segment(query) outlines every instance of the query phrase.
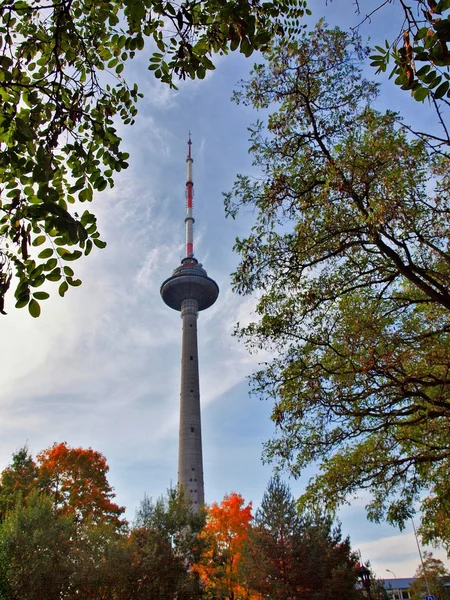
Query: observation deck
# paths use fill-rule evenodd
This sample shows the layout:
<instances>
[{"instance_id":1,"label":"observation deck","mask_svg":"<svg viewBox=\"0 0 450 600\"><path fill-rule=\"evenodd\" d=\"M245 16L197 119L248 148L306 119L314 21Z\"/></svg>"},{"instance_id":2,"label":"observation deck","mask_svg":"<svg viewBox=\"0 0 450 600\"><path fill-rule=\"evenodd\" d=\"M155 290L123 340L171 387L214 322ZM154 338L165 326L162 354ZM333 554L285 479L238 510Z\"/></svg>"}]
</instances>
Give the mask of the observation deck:
<instances>
[{"instance_id":1,"label":"observation deck","mask_svg":"<svg viewBox=\"0 0 450 600\"><path fill-rule=\"evenodd\" d=\"M207 273L194 257L187 257L182 260L180 265L174 269L172 276L163 282L160 289L160 293L163 300L168 306L175 310L181 311L182 301L192 299L197 301L199 311L207 309L215 303L219 293L219 288L216 282L207 276Z\"/></svg>"}]
</instances>

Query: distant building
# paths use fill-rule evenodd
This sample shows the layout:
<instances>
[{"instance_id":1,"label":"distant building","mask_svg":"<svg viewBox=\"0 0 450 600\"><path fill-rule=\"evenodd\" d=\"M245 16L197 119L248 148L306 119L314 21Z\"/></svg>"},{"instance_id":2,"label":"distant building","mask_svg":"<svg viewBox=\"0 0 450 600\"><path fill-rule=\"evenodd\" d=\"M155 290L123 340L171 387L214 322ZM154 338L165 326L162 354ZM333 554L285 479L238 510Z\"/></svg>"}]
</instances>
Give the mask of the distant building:
<instances>
[{"instance_id":1,"label":"distant building","mask_svg":"<svg viewBox=\"0 0 450 600\"><path fill-rule=\"evenodd\" d=\"M415 578L393 578L391 579L386 579L382 580L385 588L391 600L410 600L409 588L415 580Z\"/></svg>"},{"instance_id":2,"label":"distant building","mask_svg":"<svg viewBox=\"0 0 450 600\"><path fill-rule=\"evenodd\" d=\"M409 590L410 586L416 581L416 578L393 578L391 579L386 579L382 580L384 585L384 587L388 594L390 600L410 600L411 596ZM444 587L450 589L450 583L444 583ZM424 600L425 600L426 595L424 595Z\"/></svg>"}]
</instances>

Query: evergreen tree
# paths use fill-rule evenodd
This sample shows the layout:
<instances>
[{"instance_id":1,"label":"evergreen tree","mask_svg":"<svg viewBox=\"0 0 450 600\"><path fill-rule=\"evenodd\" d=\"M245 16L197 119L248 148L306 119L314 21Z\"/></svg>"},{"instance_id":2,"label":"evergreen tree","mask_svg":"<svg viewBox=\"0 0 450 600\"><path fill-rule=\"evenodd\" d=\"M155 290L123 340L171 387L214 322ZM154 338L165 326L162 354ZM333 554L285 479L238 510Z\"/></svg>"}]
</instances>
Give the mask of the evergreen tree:
<instances>
[{"instance_id":1,"label":"evergreen tree","mask_svg":"<svg viewBox=\"0 0 450 600\"><path fill-rule=\"evenodd\" d=\"M322 515L298 514L294 498L288 485L275 476L271 479L255 517L255 524L249 536L246 552L245 574L250 588L258 592L265 598L275 600L352 600L357 598L355 565L356 557L351 551L349 539L342 540L340 527L332 527L331 519Z\"/></svg>"},{"instance_id":2,"label":"evergreen tree","mask_svg":"<svg viewBox=\"0 0 450 600\"><path fill-rule=\"evenodd\" d=\"M25 500L31 492L36 486L38 474L37 466L31 455L27 446L24 446L13 454L12 460L10 465L2 471L0 483L0 520L2 520L7 510L13 509L19 497Z\"/></svg>"},{"instance_id":3,"label":"evergreen tree","mask_svg":"<svg viewBox=\"0 0 450 600\"><path fill-rule=\"evenodd\" d=\"M180 600L188 600L199 598L202 594L198 575L190 568L199 555L202 544L198 537L204 522L204 515L194 513L191 506L185 499L183 493L170 487L166 495L155 502L145 497L137 513L129 541L132 568L126 592L136 600L158 600L162 598L176 598Z\"/></svg>"}]
</instances>

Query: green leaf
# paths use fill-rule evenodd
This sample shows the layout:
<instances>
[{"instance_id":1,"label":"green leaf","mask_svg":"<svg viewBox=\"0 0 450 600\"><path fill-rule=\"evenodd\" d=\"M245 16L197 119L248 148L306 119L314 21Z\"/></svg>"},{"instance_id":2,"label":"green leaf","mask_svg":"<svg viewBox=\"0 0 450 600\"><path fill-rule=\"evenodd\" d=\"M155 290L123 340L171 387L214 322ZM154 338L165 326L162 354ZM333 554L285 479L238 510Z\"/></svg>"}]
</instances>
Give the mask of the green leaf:
<instances>
[{"instance_id":1,"label":"green leaf","mask_svg":"<svg viewBox=\"0 0 450 600\"><path fill-rule=\"evenodd\" d=\"M46 248L38 254L38 258L43 259L45 259L51 257L53 254L53 249L51 248Z\"/></svg>"},{"instance_id":2,"label":"green leaf","mask_svg":"<svg viewBox=\"0 0 450 600\"><path fill-rule=\"evenodd\" d=\"M427 74L430 70L431 69L431 65L425 65L419 69L416 73L416 76L420 78L421 78Z\"/></svg>"},{"instance_id":3,"label":"green leaf","mask_svg":"<svg viewBox=\"0 0 450 600\"><path fill-rule=\"evenodd\" d=\"M447 92L449 89L450 85L449 81L445 81L435 90L434 95L435 99L439 99L443 97Z\"/></svg>"},{"instance_id":4,"label":"green leaf","mask_svg":"<svg viewBox=\"0 0 450 600\"><path fill-rule=\"evenodd\" d=\"M47 239L45 235L43 235L35 238L32 243L33 246L38 246L44 243L46 240Z\"/></svg>"},{"instance_id":5,"label":"green leaf","mask_svg":"<svg viewBox=\"0 0 450 600\"><path fill-rule=\"evenodd\" d=\"M46 275L45 278L50 281L56 282L60 280L61 278L61 272L60 268L55 268L52 272Z\"/></svg>"},{"instance_id":6,"label":"green leaf","mask_svg":"<svg viewBox=\"0 0 450 600\"><path fill-rule=\"evenodd\" d=\"M441 14L450 8L450 0L440 0L435 8L435 12L439 14Z\"/></svg>"},{"instance_id":7,"label":"green leaf","mask_svg":"<svg viewBox=\"0 0 450 600\"><path fill-rule=\"evenodd\" d=\"M66 261L74 261L81 257L82 255L82 251L74 250L76 251L70 252L67 251L62 254L61 253L61 258Z\"/></svg>"},{"instance_id":8,"label":"green leaf","mask_svg":"<svg viewBox=\"0 0 450 600\"><path fill-rule=\"evenodd\" d=\"M421 102L425 100L428 96L429 92L428 88L423 87L419 87L413 92L413 96L416 101Z\"/></svg>"},{"instance_id":9,"label":"green leaf","mask_svg":"<svg viewBox=\"0 0 450 600\"><path fill-rule=\"evenodd\" d=\"M74 271L68 266L64 266L63 269L64 274L69 277L73 277L74 275Z\"/></svg>"},{"instance_id":10,"label":"green leaf","mask_svg":"<svg viewBox=\"0 0 450 600\"><path fill-rule=\"evenodd\" d=\"M39 304L35 299L31 299L28 305L28 309L31 316L35 318L39 317L41 312L40 306Z\"/></svg>"},{"instance_id":11,"label":"green leaf","mask_svg":"<svg viewBox=\"0 0 450 600\"><path fill-rule=\"evenodd\" d=\"M77 287L81 285L82 283L83 282L79 279L76 279L68 278L68 280L67 280L70 286Z\"/></svg>"},{"instance_id":12,"label":"green leaf","mask_svg":"<svg viewBox=\"0 0 450 600\"><path fill-rule=\"evenodd\" d=\"M30 299L29 295L27 295L19 298L15 304L15 308L21 308L26 307Z\"/></svg>"},{"instance_id":13,"label":"green leaf","mask_svg":"<svg viewBox=\"0 0 450 600\"><path fill-rule=\"evenodd\" d=\"M65 281L63 281L60 285L58 291L58 292L61 297L65 297L64 296L69 287L67 282Z\"/></svg>"},{"instance_id":14,"label":"green leaf","mask_svg":"<svg viewBox=\"0 0 450 600\"><path fill-rule=\"evenodd\" d=\"M49 294L46 292L40 291L42 292L35 292L33 293L33 297L38 300L44 300L49 298Z\"/></svg>"},{"instance_id":15,"label":"green leaf","mask_svg":"<svg viewBox=\"0 0 450 600\"><path fill-rule=\"evenodd\" d=\"M50 271L54 269L57 265L57 259L55 258L50 258L52 259L48 260L44 267L44 269Z\"/></svg>"}]
</instances>

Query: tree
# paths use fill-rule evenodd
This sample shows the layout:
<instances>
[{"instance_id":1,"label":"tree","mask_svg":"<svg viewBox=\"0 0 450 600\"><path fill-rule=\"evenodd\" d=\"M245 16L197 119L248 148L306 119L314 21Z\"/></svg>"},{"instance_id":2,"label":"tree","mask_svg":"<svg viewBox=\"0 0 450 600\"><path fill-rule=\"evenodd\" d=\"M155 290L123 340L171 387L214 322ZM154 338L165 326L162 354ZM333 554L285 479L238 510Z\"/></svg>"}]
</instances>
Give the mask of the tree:
<instances>
[{"instance_id":1,"label":"tree","mask_svg":"<svg viewBox=\"0 0 450 600\"><path fill-rule=\"evenodd\" d=\"M172 487L167 490L166 496L161 497L155 502L148 498L144 498L136 515L134 526L137 529L158 530L168 539L176 554L183 557L184 564L190 565L197 561L201 548L201 544L197 538L205 524L205 516L203 512L197 513L193 512L191 504L186 500L183 491Z\"/></svg>"},{"instance_id":2,"label":"tree","mask_svg":"<svg viewBox=\"0 0 450 600\"><path fill-rule=\"evenodd\" d=\"M450 598L449 590L444 585L450 583L450 573L444 566L441 560L434 558L431 552L424 552L423 557L423 564L418 567L414 575L415 579L409 589L411 600L422 600L431 593L438 600L445 600Z\"/></svg>"},{"instance_id":3,"label":"tree","mask_svg":"<svg viewBox=\"0 0 450 600\"><path fill-rule=\"evenodd\" d=\"M129 550L129 532L123 528L119 533L111 523L78 523L74 521L75 529L69 554L70 564L70 569L67 580L68 588L64 596L68 600L77 600L81 598L85 600L113 600L126 597L124 591L127 587L133 574L132 556ZM67 519L55 511L57 518Z\"/></svg>"},{"instance_id":4,"label":"tree","mask_svg":"<svg viewBox=\"0 0 450 600\"><path fill-rule=\"evenodd\" d=\"M244 546L248 535L250 522L252 518L251 509L251 503L245 506L245 502L241 495L234 492L225 496L220 504L214 503L207 509L206 523L199 537L205 544L200 560L193 568L200 576L207 590L213 598L225 598L229 600L244 600L252 597L246 586L241 573Z\"/></svg>"},{"instance_id":5,"label":"tree","mask_svg":"<svg viewBox=\"0 0 450 600\"><path fill-rule=\"evenodd\" d=\"M262 499L261 506L256 513L253 527L248 539L245 568L250 588L260 593L262 598L275 598L279 600L327 600L331 598L346 600L358 599L358 592L356 586L356 555L351 551L349 539L342 540L339 527L332 528L331 519L318 515L305 514L300 516L296 511L295 501L288 485L275 476L270 481Z\"/></svg>"},{"instance_id":6,"label":"tree","mask_svg":"<svg viewBox=\"0 0 450 600\"><path fill-rule=\"evenodd\" d=\"M131 559L131 571L121 596L148 600L164 598L178 598L182 600L193 600L201 597L202 593L197 572L190 568L198 558L202 544L197 538L204 522L204 515L193 513L189 503L185 501L184 495L171 487L166 496L160 498L155 502L145 497L137 513L127 546Z\"/></svg>"},{"instance_id":7,"label":"tree","mask_svg":"<svg viewBox=\"0 0 450 600\"><path fill-rule=\"evenodd\" d=\"M266 123L259 121L251 130L251 149L260 179L240 175L226 201L227 212L234 217L242 206L256 208L256 222L248 236L235 242L242 261L233 276L235 291L258 294L257 314L259 320L239 330L251 349L270 348L277 354L253 376L253 392L274 401L272 417L278 433L265 449L265 460L278 460L297 477L307 465L320 462L320 473L312 479L300 501L304 507L310 502L332 511L364 487L372 493L367 515L374 520L385 519L402 526L419 500L427 516L423 490L441 506L450 463L449 426L450 269L449 238L449 178L447 158L427 153L426 143L409 139L395 114L375 112L376 86L362 77L360 65L365 53L357 37L321 24L297 40L281 40L266 57L268 63L255 66L250 81L242 85L235 98L263 110L272 109Z\"/></svg>"},{"instance_id":8,"label":"tree","mask_svg":"<svg viewBox=\"0 0 450 600\"><path fill-rule=\"evenodd\" d=\"M173 78L204 78L207 70L215 69L210 56L237 50L248 56L256 49L266 47L273 34L281 28L284 15L298 16L295 2L280 0L248 2L186 0L180 4L155 0L20 0L15 2L3 2L0 11L0 93L2 104L0 119L0 288L0 312L4 314L4 298L15 276L16 308L27 306L33 318L40 315L40 302L50 295L36 289L46 282L60 282L58 292L62 297L70 286L81 285L68 263L89 254L94 246L103 248L106 243L100 240L95 216L87 210L78 215L77 202L91 201L96 193L113 184L113 174L127 167L128 154L121 152L115 117L131 125L136 115L136 102L141 95L136 84L128 85L123 78L125 64L150 41L155 51L151 51L149 68L157 78L175 88Z\"/></svg>"},{"instance_id":9,"label":"tree","mask_svg":"<svg viewBox=\"0 0 450 600\"><path fill-rule=\"evenodd\" d=\"M54 444L49 448L40 452L35 462L26 446L14 454L11 465L2 471L0 483L0 518L4 517L7 511L14 508L19 500L27 501L28 496L35 491L50 497L54 507L61 515L72 515L78 523L110 524L118 530L127 523L120 518L125 509L113 502L115 494L107 479L108 467L105 457L99 452L89 449L71 448L64 442Z\"/></svg>"},{"instance_id":10,"label":"tree","mask_svg":"<svg viewBox=\"0 0 450 600\"><path fill-rule=\"evenodd\" d=\"M25 504L19 500L15 507L6 516L0 526L0 594L6 600L57 600L66 595L70 586L71 560L71 550L75 533L73 518L69 516L58 517L53 509L50 499L41 495L36 491L31 494L29 501Z\"/></svg>"},{"instance_id":11,"label":"tree","mask_svg":"<svg viewBox=\"0 0 450 600\"><path fill-rule=\"evenodd\" d=\"M436 489L435 494L424 499L425 514L420 527L419 532L425 544L429 543L443 546L450 557L450 492L448 478L446 480L442 479L436 484Z\"/></svg>"},{"instance_id":12,"label":"tree","mask_svg":"<svg viewBox=\"0 0 450 600\"><path fill-rule=\"evenodd\" d=\"M50 497L34 489L25 502L19 495L15 504L4 517L0 526L0 597L4 600L58 600L63 597L68 600L75 600L81 597L85 600L111 600L118 598L132 575L133 571L127 533L118 534L114 526L109 523L76 522L74 514L62 514L55 507Z\"/></svg>"},{"instance_id":13,"label":"tree","mask_svg":"<svg viewBox=\"0 0 450 600\"><path fill-rule=\"evenodd\" d=\"M373 50L371 66L375 67L378 73L387 71L392 62L391 78L395 76L394 82L403 90L409 91L416 100L422 103L426 98L434 106L442 132L441 137L423 134L431 143L436 142L440 145L449 145L450 141L449 133L442 112L449 106L450 76L449 72L450 60L447 44L450 40L450 19L447 13L450 6L448 0L435 1L431 0L417 0L411 3L400 2L395 6L396 18L400 7L399 31L396 38L390 41L386 40L384 46L376 46ZM384 2L363 18L362 22L370 21L371 15L385 6Z\"/></svg>"},{"instance_id":14,"label":"tree","mask_svg":"<svg viewBox=\"0 0 450 600\"><path fill-rule=\"evenodd\" d=\"M402 90L409 92L416 101L423 103L427 100L428 106L434 108L435 118L431 126L424 118L414 127L408 128L412 133L427 143L428 146L447 153L450 142L450 135L448 127L448 110L450 106L450 56L447 45L450 40L450 17L448 13L450 6L449 0L416 0L406 3L401 0L397 2L381 2L369 5L369 12L365 12L367 4L355 3L356 13L360 18L359 23L351 29L359 29L364 25L373 27L372 17L378 12L383 12L384 20L394 27L395 35L388 40L379 37L385 34L382 28L375 30L371 36L372 43L378 40L378 44L370 50L370 65L380 74L390 70L389 78Z\"/></svg>"},{"instance_id":15,"label":"tree","mask_svg":"<svg viewBox=\"0 0 450 600\"><path fill-rule=\"evenodd\" d=\"M91 449L71 448L64 442L55 444L51 447L39 453L37 457L39 476L38 484L41 491L51 497L55 508L62 514L73 514L77 521L88 521L94 523L109 523L120 529L126 522L120 519L125 509L112 501L115 495L107 479L108 466L105 457L99 452Z\"/></svg>"},{"instance_id":16,"label":"tree","mask_svg":"<svg viewBox=\"0 0 450 600\"><path fill-rule=\"evenodd\" d=\"M2 520L7 510L13 509L19 499L26 500L29 495L36 487L38 472L37 466L30 454L26 445L13 454L11 465L2 471L0 483L0 521Z\"/></svg>"}]
</instances>

